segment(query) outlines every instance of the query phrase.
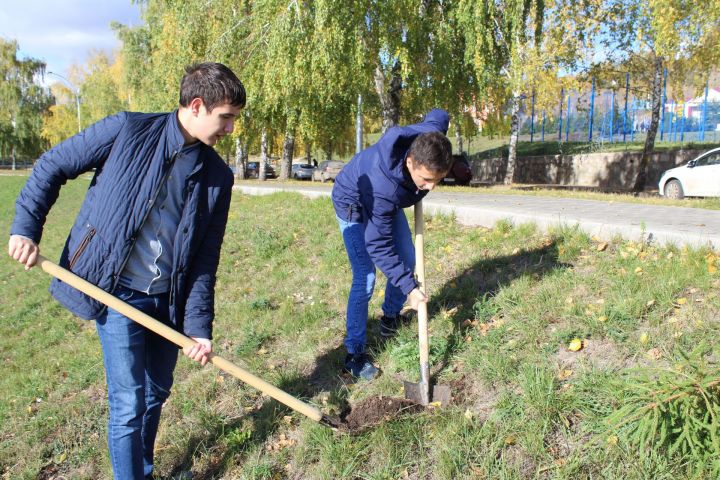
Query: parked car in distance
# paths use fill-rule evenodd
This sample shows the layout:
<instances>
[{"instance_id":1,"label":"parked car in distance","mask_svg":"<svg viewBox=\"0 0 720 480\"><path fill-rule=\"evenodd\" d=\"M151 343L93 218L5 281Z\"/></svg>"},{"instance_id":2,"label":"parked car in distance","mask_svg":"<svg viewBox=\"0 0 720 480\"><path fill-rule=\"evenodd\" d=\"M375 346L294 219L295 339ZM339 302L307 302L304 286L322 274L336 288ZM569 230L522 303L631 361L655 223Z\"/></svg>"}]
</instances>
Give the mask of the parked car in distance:
<instances>
[{"instance_id":1,"label":"parked car in distance","mask_svg":"<svg viewBox=\"0 0 720 480\"><path fill-rule=\"evenodd\" d=\"M700 155L682 166L670 169L664 172L658 184L660 195L673 199L681 199L685 197L697 197L720 196L720 148L716 148Z\"/></svg>"},{"instance_id":2,"label":"parked car in distance","mask_svg":"<svg viewBox=\"0 0 720 480\"><path fill-rule=\"evenodd\" d=\"M344 167L346 165L342 162L338 161L322 161L318 166L312 173L312 180L315 181L328 182L326 181L330 180L334 181L336 177Z\"/></svg>"},{"instance_id":3,"label":"parked car in distance","mask_svg":"<svg viewBox=\"0 0 720 480\"><path fill-rule=\"evenodd\" d=\"M291 178L298 180L310 180L316 167L310 164L293 164L291 168Z\"/></svg>"},{"instance_id":4,"label":"parked car in distance","mask_svg":"<svg viewBox=\"0 0 720 480\"><path fill-rule=\"evenodd\" d=\"M469 185L472 178L472 172L467 157L464 153L459 155L453 155L453 165L450 171L441 182L444 185Z\"/></svg>"},{"instance_id":5,"label":"parked car in distance","mask_svg":"<svg viewBox=\"0 0 720 480\"><path fill-rule=\"evenodd\" d=\"M251 162L248 162L245 169L245 178L259 178L259 162L255 161ZM277 174L275 170L271 165L266 163L265 168L265 178L277 178Z\"/></svg>"}]
</instances>

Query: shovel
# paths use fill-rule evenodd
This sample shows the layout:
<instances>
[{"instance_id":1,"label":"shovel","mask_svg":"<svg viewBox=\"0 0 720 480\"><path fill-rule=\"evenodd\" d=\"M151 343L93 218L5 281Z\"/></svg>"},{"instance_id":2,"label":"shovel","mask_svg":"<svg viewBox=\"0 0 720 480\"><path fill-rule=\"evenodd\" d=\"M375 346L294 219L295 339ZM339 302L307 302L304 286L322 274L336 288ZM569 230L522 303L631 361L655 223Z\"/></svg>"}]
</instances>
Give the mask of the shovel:
<instances>
[{"instance_id":1,"label":"shovel","mask_svg":"<svg viewBox=\"0 0 720 480\"><path fill-rule=\"evenodd\" d=\"M427 304L423 302L419 304L417 313L418 319L419 348L420 366L420 383L404 382L405 393L404 397L422 405L427 405L431 402L447 405L451 398L449 386L435 385L431 390L429 368L429 349ZM415 235L416 275L420 291L425 294L424 245L423 220L423 211L422 200L414 206L415 226Z\"/></svg>"},{"instance_id":2,"label":"shovel","mask_svg":"<svg viewBox=\"0 0 720 480\"><path fill-rule=\"evenodd\" d=\"M182 348L194 345L195 341L133 307L78 276L41 256L38 256L37 264L46 272L109 307L131 319ZM337 420L323 415L320 410L298 399L240 367L225 359L210 352L208 361L220 369L230 374L238 379L313 420L331 428L335 428L339 425Z\"/></svg>"}]
</instances>

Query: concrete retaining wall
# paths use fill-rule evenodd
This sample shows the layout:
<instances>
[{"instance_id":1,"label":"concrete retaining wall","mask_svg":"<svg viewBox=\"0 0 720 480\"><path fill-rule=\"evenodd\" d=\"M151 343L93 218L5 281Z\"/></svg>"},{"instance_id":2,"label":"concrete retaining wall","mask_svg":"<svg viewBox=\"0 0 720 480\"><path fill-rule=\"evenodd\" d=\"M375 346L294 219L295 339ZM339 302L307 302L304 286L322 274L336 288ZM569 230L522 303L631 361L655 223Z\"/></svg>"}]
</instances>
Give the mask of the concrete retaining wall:
<instances>
[{"instance_id":1,"label":"concrete retaining wall","mask_svg":"<svg viewBox=\"0 0 720 480\"><path fill-rule=\"evenodd\" d=\"M519 158L516 168L516 183L596 187L609 190L630 190L633 186L642 152L615 152L613 153L595 153L576 155L563 155L528 157ZM647 188L656 188L661 174L666 170L680 165L701 154L705 150L677 150L652 154L648 169ZM505 174L507 159L498 158L486 159L471 159L470 163L474 181L498 183L502 182Z\"/></svg>"}]
</instances>

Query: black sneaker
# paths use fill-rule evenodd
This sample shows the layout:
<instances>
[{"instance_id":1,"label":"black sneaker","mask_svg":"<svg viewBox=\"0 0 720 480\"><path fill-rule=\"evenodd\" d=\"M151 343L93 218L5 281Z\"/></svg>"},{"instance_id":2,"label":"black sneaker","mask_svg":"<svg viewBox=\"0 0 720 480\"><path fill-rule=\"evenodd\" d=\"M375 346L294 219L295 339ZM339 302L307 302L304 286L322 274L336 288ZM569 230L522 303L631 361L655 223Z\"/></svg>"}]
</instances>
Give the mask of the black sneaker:
<instances>
[{"instance_id":1,"label":"black sneaker","mask_svg":"<svg viewBox=\"0 0 720 480\"><path fill-rule=\"evenodd\" d=\"M407 318L402 315L398 315L394 317L390 317L386 315L382 315L380 322L380 335L385 339L391 338L395 336L400 325L407 322Z\"/></svg>"},{"instance_id":2,"label":"black sneaker","mask_svg":"<svg viewBox=\"0 0 720 480\"><path fill-rule=\"evenodd\" d=\"M345 359L344 366L344 371L351 374L354 377L366 380L372 380L378 375L379 371L369 360L365 353L361 353L359 354L348 354Z\"/></svg>"}]
</instances>

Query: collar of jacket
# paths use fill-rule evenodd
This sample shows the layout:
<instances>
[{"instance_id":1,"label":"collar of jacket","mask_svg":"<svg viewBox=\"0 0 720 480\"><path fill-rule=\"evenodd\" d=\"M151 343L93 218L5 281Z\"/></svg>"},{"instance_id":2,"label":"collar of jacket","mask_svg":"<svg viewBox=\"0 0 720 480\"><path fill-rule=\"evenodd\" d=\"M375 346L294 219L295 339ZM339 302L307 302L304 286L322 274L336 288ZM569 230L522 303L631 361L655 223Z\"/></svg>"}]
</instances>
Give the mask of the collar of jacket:
<instances>
[{"instance_id":1,"label":"collar of jacket","mask_svg":"<svg viewBox=\"0 0 720 480\"><path fill-rule=\"evenodd\" d=\"M172 158L182 150L185 142L180 126L178 118L178 108L168 114L165 131L165 133L167 140L165 146L166 150L165 152L166 158Z\"/></svg>"}]
</instances>

